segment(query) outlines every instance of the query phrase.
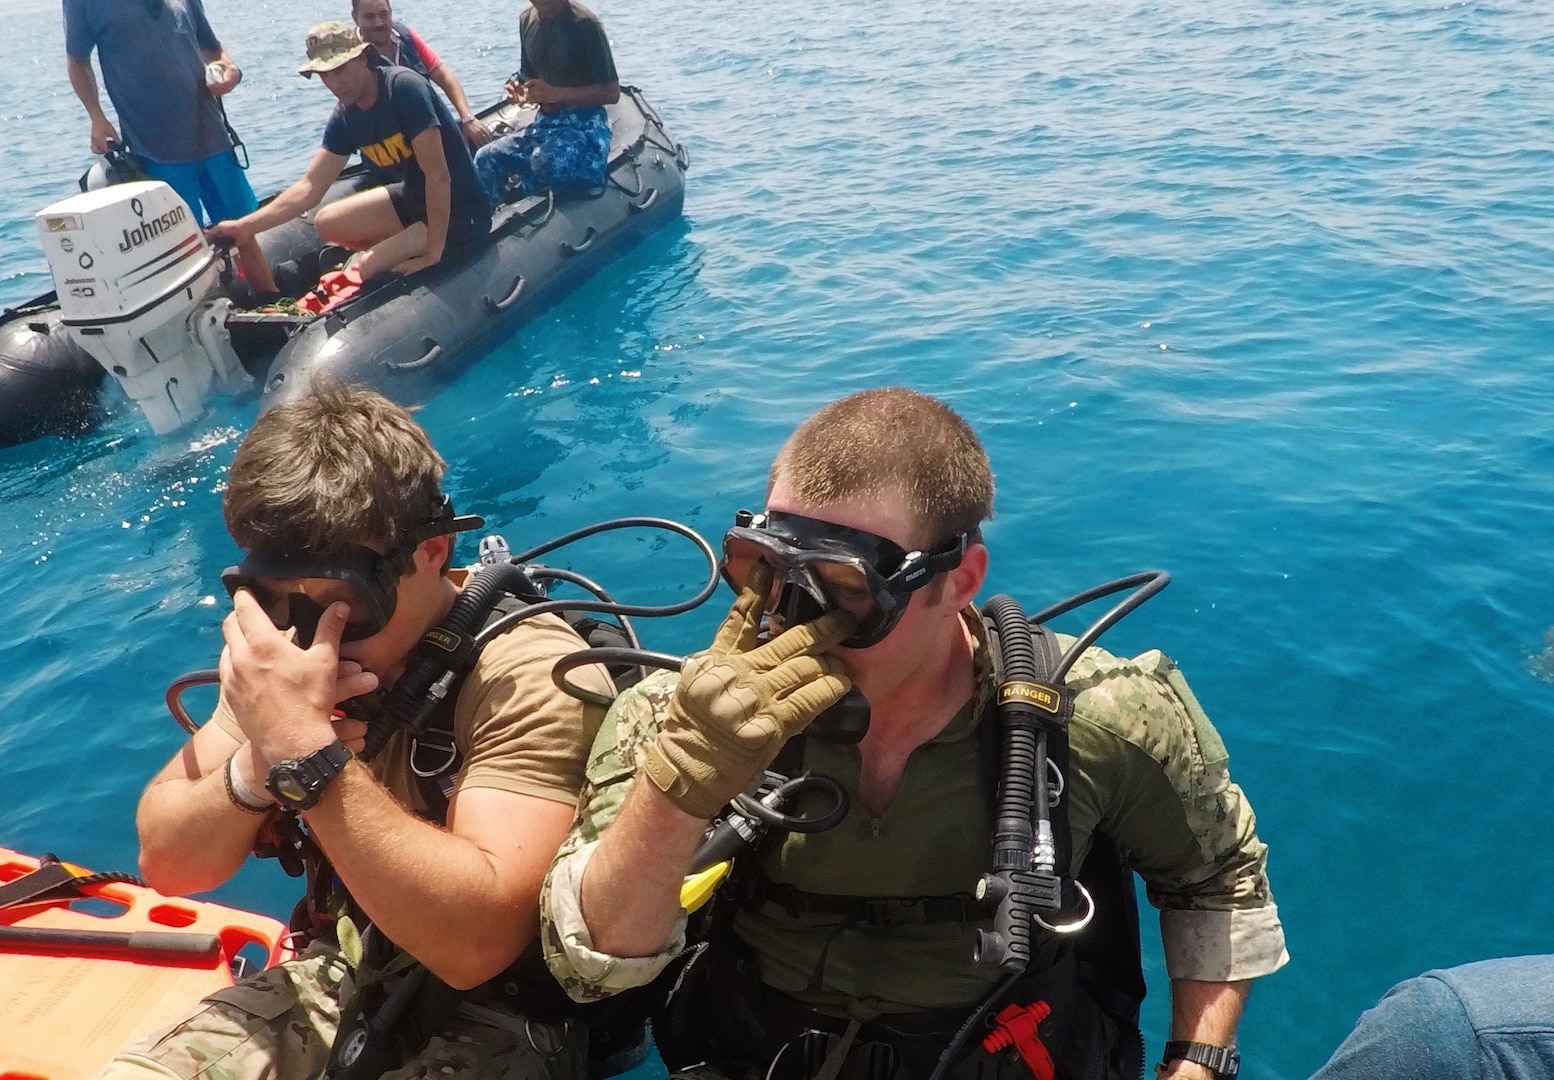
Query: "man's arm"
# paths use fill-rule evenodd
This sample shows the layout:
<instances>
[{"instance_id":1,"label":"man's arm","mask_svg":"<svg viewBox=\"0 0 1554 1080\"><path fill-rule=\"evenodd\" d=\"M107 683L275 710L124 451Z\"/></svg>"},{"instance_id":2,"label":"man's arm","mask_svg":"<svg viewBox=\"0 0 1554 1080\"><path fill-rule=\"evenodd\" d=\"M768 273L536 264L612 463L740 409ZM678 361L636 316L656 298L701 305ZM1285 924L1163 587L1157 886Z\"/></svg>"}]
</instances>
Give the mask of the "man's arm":
<instances>
[{"instance_id":1,"label":"man's arm","mask_svg":"<svg viewBox=\"0 0 1554 1080\"><path fill-rule=\"evenodd\" d=\"M462 134L477 148L490 140L490 133L474 114L460 81L446 63L440 63L428 73L431 81L443 90L456 111Z\"/></svg>"},{"instance_id":2,"label":"man's arm","mask_svg":"<svg viewBox=\"0 0 1554 1080\"><path fill-rule=\"evenodd\" d=\"M523 951L536 932L540 890L548 867L573 818L571 804L488 788L462 790L451 803L446 830L408 814L359 762L352 762L305 818L355 901L380 930L451 986L466 990L500 973Z\"/></svg>"},{"instance_id":3,"label":"man's arm","mask_svg":"<svg viewBox=\"0 0 1554 1080\"><path fill-rule=\"evenodd\" d=\"M461 787L452 798L446 828L423 821L394 799L359 761L350 761L303 817L353 898L376 926L456 989L471 987L499 973L518 956L534 935L540 886L572 815L573 803L481 785L474 779L479 757L472 747ZM332 675L349 607L337 602L325 612L310 648L297 648L286 633L276 630L252 596L240 589L223 630L228 645L222 661L222 684L236 718L265 763L302 757L331 743ZM498 680L481 707L498 727L516 712L529 719L550 709L556 715L536 718L542 726L580 722L582 706L554 688L547 675L558 653L525 657L523 669L533 677ZM416 549L416 573L436 574L449 549L445 538L434 538Z\"/></svg>"},{"instance_id":4,"label":"man's arm","mask_svg":"<svg viewBox=\"0 0 1554 1080\"><path fill-rule=\"evenodd\" d=\"M213 84L207 82L207 87L214 96L220 97L228 93L238 85L242 77L241 69L234 62L223 46L213 50L201 50L202 59L208 64L220 63L222 74L220 82Z\"/></svg>"},{"instance_id":5,"label":"man's arm","mask_svg":"<svg viewBox=\"0 0 1554 1080\"><path fill-rule=\"evenodd\" d=\"M689 862L685 844L697 845L701 829L692 825L692 836L678 835L677 818L690 818L671 805L660 845L653 839L655 824L638 810L626 815L622 807L653 785L637 780L638 751L655 739L662 728L678 675L659 672L621 693L608 713L588 755L588 770L574 823L551 868L540 900L541 939L552 976L577 1001L597 1000L650 982L684 946L684 922L679 903L680 876ZM585 918L582 908L583 879L592 874L592 861L603 836L614 836L621 825L621 838L611 840L610 868L599 879L628 880L626 889L613 890L596 882L593 914ZM589 928L596 921L605 932L607 943L622 950L618 953L596 942ZM639 897L640 909L630 913L627 897ZM630 865L641 866L641 880L630 879ZM610 925L616 919L624 920L622 929ZM650 815L655 804L646 798Z\"/></svg>"},{"instance_id":6,"label":"man's arm","mask_svg":"<svg viewBox=\"0 0 1554 1080\"><path fill-rule=\"evenodd\" d=\"M680 889L708 824L675 807L653 784L634 783L613 826L605 832L586 867L580 889L581 910L597 952L622 957L648 957L657 954L672 936L682 915Z\"/></svg>"},{"instance_id":7,"label":"man's arm","mask_svg":"<svg viewBox=\"0 0 1554 1080\"><path fill-rule=\"evenodd\" d=\"M850 685L838 660L824 654L857 625L847 613L835 612L761 643L758 632L771 572L758 565L707 650L691 658L679 677L654 676L620 697L607 716L594 753L578 819L550 873L542 903L542 937L551 974L578 1001L605 996L650 980L674 956L684 938L679 892L709 819L764 771L783 743L846 693Z\"/></svg>"},{"instance_id":8,"label":"man's arm","mask_svg":"<svg viewBox=\"0 0 1554 1080\"><path fill-rule=\"evenodd\" d=\"M620 98L620 86L618 81L613 81L586 85L581 87L561 87L550 84L540 79L530 79L522 84L522 101L532 104L582 108L614 104Z\"/></svg>"},{"instance_id":9,"label":"man's arm","mask_svg":"<svg viewBox=\"0 0 1554 1080\"><path fill-rule=\"evenodd\" d=\"M189 0L188 13L193 25L198 49L202 59L207 65L220 62L222 77L218 83L207 85L213 95L219 97L231 91L241 79L241 72L215 34L204 11L202 0Z\"/></svg>"},{"instance_id":10,"label":"man's arm","mask_svg":"<svg viewBox=\"0 0 1554 1080\"><path fill-rule=\"evenodd\" d=\"M118 134L101 107L97 82L89 58L80 58L67 54L67 73L71 87L85 108L91 122L90 147L93 154L104 154L109 140L118 141Z\"/></svg>"},{"instance_id":11,"label":"man's arm","mask_svg":"<svg viewBox=\"0 0 1554 1080\"><path fill-rule=\"evenodd\" d=\"M405 274L440 261L444 252L451 209L451 177L443 148L440 127L433 125L424 129L411 140L411 147L425 180L426 226L426 242L421 256L401 264L398 268Z\"/></svg>"},{"instance_id":12,"label":"man's arm","mask_svg":"<svg viewBox=\"0 0 1554 1080\"><path fill-rule=\"evenodd\" d=\"M140 842L139 871L154 888L169 895L184 895L213 889L233 875L249 855L264 817L242 811L227 796L223 772L230 758L250 776L265 770L241 761L252 749L213 720L202 726L171 761L153 777L141 797L135 818Z\"/></svg>"},{"instance_id":13,"label":"man's arm","mask_svg":"<svg viewBox=\"0 0 1554 1080\"><path fill-rule=\"evenodd\" d=\"M239 809L227 791L226 771L230 766L242 786L262 800L268 797L263 784L270 764L242 734L224 701L219 703L215 714L150 781L137 806L136 827L140 842L139 863L142 875L159 891L175 896L210 890L227 880L243 864L266 817ZM352 661L339 665L335 695L340 700L369 691L378 684L375 676L364 673ZM358 721L343 720L334 723L335 733L349 746L360 747L366 727Z\"/></svg>"},{"instance_id":14,"label":"man's arm","mask_svg":"<svg viewBox=\"0 0 1554 1080\"><path fill-rule=\"evenodd\" d=\"M1233 1045L1238 1025L1251 984L1249 980L1230 982L1204 982L1175 978L1171 983L1172 1007L1171 1040L1184 1040L1219 1046ZM1206 1067L1194 1062L1180 1060L1169 1065L1160 1075L1175 1080L1212 1080L1212 1075Z\"/></svg>"},{"instance_id":15,"label":"man's arm","mask_svg":"<svg viewBox=\"0 0 1554 1080\"><path fill-rule=\"evenodd\" d=\"M1068 678L1080 689L1070 730L1070 760L1075 798L1069 813L1077 834L1093 828L1111 837L1146 883L1150 901L1159 908L1167 971L1173 990L1172 1037L1219 1045L1231 1045L1251 980L1275 971L1287 961L1282 930L1266 877L1266 847L1257 836L1255 817L1241 789L1230 781L1225 746L1174 663L1156 651L1128 660L1095 648L1085 653ZM1183 1062L1169 1075L1195 1079L1207 1075L1195 1063Z\"/></svg>"},{"instance_id":16,"label":"man's arm","mask_svg":"<svg viewBox=\"0 0 1554 1080\"><path fill-rule=\"evenodd\" d=\"M320 148L315 154L304 176L272 200L240 219L218 222L204 232L208 239L231 239L239 253L244 272L253 288L261 292L275 292L274 280L256 237L258 233L292 220L318 205L346 165L348 158Z\"/></svg>"}]
</instances>

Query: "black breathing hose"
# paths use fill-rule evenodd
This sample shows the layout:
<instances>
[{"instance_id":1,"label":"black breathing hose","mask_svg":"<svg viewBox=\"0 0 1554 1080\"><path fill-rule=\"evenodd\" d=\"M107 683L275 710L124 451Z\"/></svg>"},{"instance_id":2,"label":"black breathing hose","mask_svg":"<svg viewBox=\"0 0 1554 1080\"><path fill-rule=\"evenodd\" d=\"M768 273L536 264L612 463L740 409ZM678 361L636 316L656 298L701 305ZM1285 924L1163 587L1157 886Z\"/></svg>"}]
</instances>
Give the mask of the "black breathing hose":
<instances>
[{"instance_id":1,"label":"black breathing hose","mask_svg":"<svg viewBox=\"0 0 1554 1080\"><path fill-rule=\"evenodd\" d=\"M1141 572L1111 581L1082 592L1038 612L1028 619L1033 624L1041 624L1097 599L1131 588L1135 591L1104 614L1079 636L1062 657L1052 677L1054 683L1061 682L1081 654L1103 634L1125 616L1170 584L1170 574L1165 571L1155 570Z\"/></svg>"},{"instance_id":2,"label":"black breathing hose","mask_svg":"<svg viewBox=\"0 0 1554 1080\"><path fill-rule=\"evenodd\" d=\"M755 797L743 793L735 797L729 810L708 832L694 854L689 870L694 874L722 862L731 860L760 841L770 828L802 833L818 833L834 827L846 818L850 805L850 797L840 783L827 776L807 774L787 780ZM821 792L833 801L830 809L813 817L805 817L786 813L782 808L804 792Z\"/></svg>"},{"instance_id":3,"label":"black breathing hose","mask_svg":"<svg viewBox=\"0 0 1554 1080\"><path fill-rule=\"evenodd\" d=\"M642 669L645 677L648 668L680 671L686 660L684 656L622 646L601 646L575 651L557 660L552 669L552 679L557 687L575 698L608 708L614 700L570 681L565 676L574 669L595 664L607 665L632 665Z\"/></svg>"},{"instance_id":4,"label":"black breathing hose","mask_svg":"<svg viewBox=\"0 0 1554 1080\"><path fill-rule=\"evenodd\" d=\"M707 541L692 529L669 519L654 517L624 517L595 524L571 532L508 559L484 565L464 587L445 621L421 640L406 669L383 700L384 719L370 726L362 757L369 760L401 725L419 733L458 676L447 667L447 650L435 640L444 629L465 637L473 635L473 646L477 651L495 636L528 619L547 613L570 611L625 616L662 617L681 613L699 606L713 594L718 586L717 556ZM693 541L709 564L708 580L692 598L672 605L629 605L608 600L545 600L524 565L538 556L587 537L624 528L654 528L675 533ZM609 594L589 579L569 571L535 568L534 577L548 576L578 584L603 598ZM486 623L499 598L507 592L529 601L523 609ZM627 636L635 640L635 632L626 624Z\"/></svg>"},{"instance_id":5,"label":"black breathing hose","mask_svg":"<svg viewBox=\"0 0 1554 1080\"><path fill-rule=\"evenodd\" d=\"M567 611L625 616L661 617L678 614L694 609L713 595L719 583L718 556L706 540L687 526L669 519L653 517L626 517L603 522L576 530L512 557L515 563L525 563L570 543L608 531L630 528L654 528L678 534L692 541L707 561L710 572L707 582L693 597L672 605L630 605L604 601L548 600L534 604L491 623L475 639L480 645L519 622L546 613Z\"/></svg>"},{"instance_id":6,"label":"black breathing hose","mask_svg":"<svg viewBox=\"0 0 1554 1080\"><path fill-rule=\"evenodd\" d=\"M1055 911L1062 901L1046 790L1038 790L1038 780L1045 777L1048 733L1040 711L1017 696L1001 692L1007 685L1039 683L1031 625L1017 601L1003 593L990 599L982 609L997 635L1003 670L997 707L1003 735L994 833L992 871L979 882L979 898L996 905L992 930L978 932L974 954L976 961L1012 972L1023 972L1031 958L1035 911Z\"/></svg>"},{"instance_id":7,"label":"black breathing hose","mask_svg":"<svg viewBox=\"0 0 1554 1080\"><path fill-rule=\"evenodd\" d=\"M613 604L618 603L613 596L595 582L581 574L565 569L540 566L530 568L529 575L533 581L559 580L576 585L590 592L603 602ZM639 650L643 647L634 627L627 616L618 614L617 618L630 646Z\"/></svg>"},{"instance_id":8,"label":"black breathing hose","mask_svg":"<svg viewBox=\"0 0 1554 1080\"><path fill-rule=\"evenodd\" d=\"M1024 974L1032 956L1033 920L1038 906L1055 910L1061 902L1060 877L1043 872L1041 847L1051 842L1050 807L1046 789L1046 731L1036 722L1041 712L1000 695L1000 712L1005 724L1005 756L1001 768L994 845L994 871L979 882L979 898L996 904L992 931L978 931L975 960L996 963L1008 974L967 1018L940 1056L927 1080L943 1080L974 1033ZM1088 627L1065 653L1044 682L1060 688L1073 664L1103 633L1170 583L1168 572L1147 571L1108 582L1070 597L1027 618L1011 596L994 596L983 609L997 631L1004 667L1004 685L1015 679L1037 682L1034 643L1031 627L1107 595L1130 589L1135 590ZM1044 823L1048 840L1040 835Z\"/></svg>"},{"instance_id":9,"label":"black breathing hose","mask_svg":"<svg viewBox=\"0 0 1554 1080\"><path fill-rule=\"evenodd\" d=\"M191 735L198 730L199 724L191 718L181 702L182 694L189 689L201 685L219 684L220 674L218 669L204 669L187 673L176 678L169 684L165 697L167 707L181 728Z\"/></svg>"},{"instance_id":10,"label":"black breathing hose","mask_svg":"<svg viewBox=\"0 0 1554 1080\"><path fill-rule=\"evenodd\" d=\"M434 638L446 633L467 637L483 625L498 601L506 594L537 595L522 566L515 562L500 562L482 567L460 591L447 616L431 634L423 638L411 655L405 670L382 700L383 718L369 725L361 758L368 761L381 750L395 731L403 726L419 733L452 684L455 674L447 665L447 648Z\"/></svg>"}]
</instances>

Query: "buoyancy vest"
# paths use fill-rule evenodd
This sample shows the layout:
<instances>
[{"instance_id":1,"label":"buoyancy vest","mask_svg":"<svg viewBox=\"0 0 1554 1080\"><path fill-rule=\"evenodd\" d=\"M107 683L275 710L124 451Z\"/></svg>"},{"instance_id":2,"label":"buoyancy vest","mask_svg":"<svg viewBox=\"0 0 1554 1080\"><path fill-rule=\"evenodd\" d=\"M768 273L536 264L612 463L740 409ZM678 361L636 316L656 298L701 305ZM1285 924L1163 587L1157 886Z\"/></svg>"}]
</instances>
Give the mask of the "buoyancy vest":
<instances>
[{"instance_id":1,"label":"buoyancy vest","mask_svg":"<svg viewBox=\"0 0 1554 1080\"><path fill-rule=\"evenodd\" d=\"M369 1080L396 1066L426 1043L451 1016L460 1000L470 1000L530 1019L552 1022L580 1019L588 1024L590 1064L609 1061L618 1072L645 1060L647 1045L643 1025L649 1007L643 995L626 995L620 1000L581 1006L571 1000L549 973L538 937L501 973L467 992L453 990L372 928L324 860L315 867L310 865L309 896L332 891L331 908L350 910L364 940L363 964L372 979L392 968L398 974L395 982L381 981L362 991L363 1001L345 993L341 1030L327 1076L331 1080ZM462 767L463 753L454 735L458 696L479 654L460 662L457 677L407 749L417 789L426 808L420 816L440 824L445 824L453 782ZM391 1028L355 1043L380 1043L341 1066L342 1051L354 1041L347 1036L347 1021L366 1031L376 1014L389 1010L396 988L408 999ZM626 635L617 625L579 612L562 612L562 616L589 647L626 645ZM497 601L485 622L486 627L528 605L527 600L509 595ZM624 689L641 677L638 666L612 665L609 670L617 689ZM322 889L318 874L333 879Z\"/></svg>"},{"instance_id":2,"label":"buoyancy vest","mask_svg":"<svg viewBox=\"0 0 1554 1080\"><path fill-rule=\"evenodd\" d=\"M948 894L908 888L895 895L853 895L810 891L770 879L759 851L736 860L734 874L717 900L697 914L688 961L673 975L667 1000L655 1017L655 1037L670 1068L703 1060L730 1072L768 1072L776 1080L927 1080L973 1009L945 1008L876 1016L844 1016L812 1007L762 982L759 957L734 928L738 910L764 907L768 917L830 916L837 920L833 933L889 933L894 926L952 923L965 928L965 948L970 952L974 930L990 926L990 910L967 890ZM1133 877L1109 839L1098 833L1076 877L1092 897L1096 914L1081 932L1069 935L1038 933L1030 963L1019 980L1002 985L1000 1005L1044 1014L1032 1024L1059 1077L1136 1078L1143 1068L1143 1048L1136 1021L1144 993ZM1051 1080L1025 1056L990 1052L982 1037L1000 1029L990 1008L988 1032L976 1031L949 1075L980 1080ZM990 817L997 805L1000 770L1000 721L994 700L983 704L975 735L980 786ZM1051 809L1059 865L1066 873L1072 861L1065 798L1058 797ZM1046 627L1032 627L1040 672L1054 671L1062 650ZM786 745L773 770L789 777L803 771L808 740L801 736ZM1066 727L1048 737L1048 755L1061 774L1068 775ZM829 939L811 976L809 991L822 989ZM1003 681L1000 649L995 634L989 643L995 684ZM862 859L855 880L868 879L867 859Z\"/></svg>"}]
</instances>

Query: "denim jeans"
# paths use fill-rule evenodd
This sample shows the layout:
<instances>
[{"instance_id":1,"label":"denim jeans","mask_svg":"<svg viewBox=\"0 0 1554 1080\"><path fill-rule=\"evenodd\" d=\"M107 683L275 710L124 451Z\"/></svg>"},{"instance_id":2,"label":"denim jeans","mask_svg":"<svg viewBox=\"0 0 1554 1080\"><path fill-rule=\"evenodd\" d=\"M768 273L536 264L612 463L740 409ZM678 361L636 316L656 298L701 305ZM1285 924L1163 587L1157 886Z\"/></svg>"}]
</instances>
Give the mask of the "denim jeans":
<instances>
[{"instance_id":1,"label":"denim jeans","mask_svg":"<svg viewBox=\"0 0 1554 1080\"><path fill-rule=\"evenodd\" d=\"M1394 986L1374 1007L1363 1014L1352 1032L1311 1080L1547 1080L1554 1075L1554 956L1540 955L1487 961L1427 973Z\"/></svg>"}]
</instances>

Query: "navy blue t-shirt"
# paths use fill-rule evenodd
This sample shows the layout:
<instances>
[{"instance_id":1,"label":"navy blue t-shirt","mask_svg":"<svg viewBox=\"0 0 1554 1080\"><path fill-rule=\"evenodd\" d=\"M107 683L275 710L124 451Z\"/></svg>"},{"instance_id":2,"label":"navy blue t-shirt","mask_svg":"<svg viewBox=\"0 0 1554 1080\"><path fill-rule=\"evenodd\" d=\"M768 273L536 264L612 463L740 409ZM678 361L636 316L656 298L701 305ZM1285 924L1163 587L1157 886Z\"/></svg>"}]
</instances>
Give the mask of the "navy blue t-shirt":
<instances>
[{"instance_id":1,"label":"navy blue t-shirt","mask_svg":"<svg viewBox=\"0 0 1554 1080\"><path fill-rule=\"evenodd\" d=\"M200 0L63 0L67 55L85 61L96 48L106 90L117 116L119 133L133 152L165 165L198 162L231 147L215 97L206 88L202 51L217 53L221 47L208 22Z\"/></svg>"},{"instance_id":2,"label":"navy blue t-shirt","mask_svg":"<svg viewBox=\"0 0 1554 1080\"><path fill-rule=\"evenodd\" d=\"M337 104L325 127L322 144L328 152L345 157L358 150L372 173L384 184L403 181L408 195L425 206L425 177L414 157L412 142L429 127L437 126L451 179L450 221L489 221L491 209L476 174L469 149L448 107L437 97L429 80L403 67L383 66L376 69L380 87L371 107L364 109Z\"/></svg>"}]
</instances>

